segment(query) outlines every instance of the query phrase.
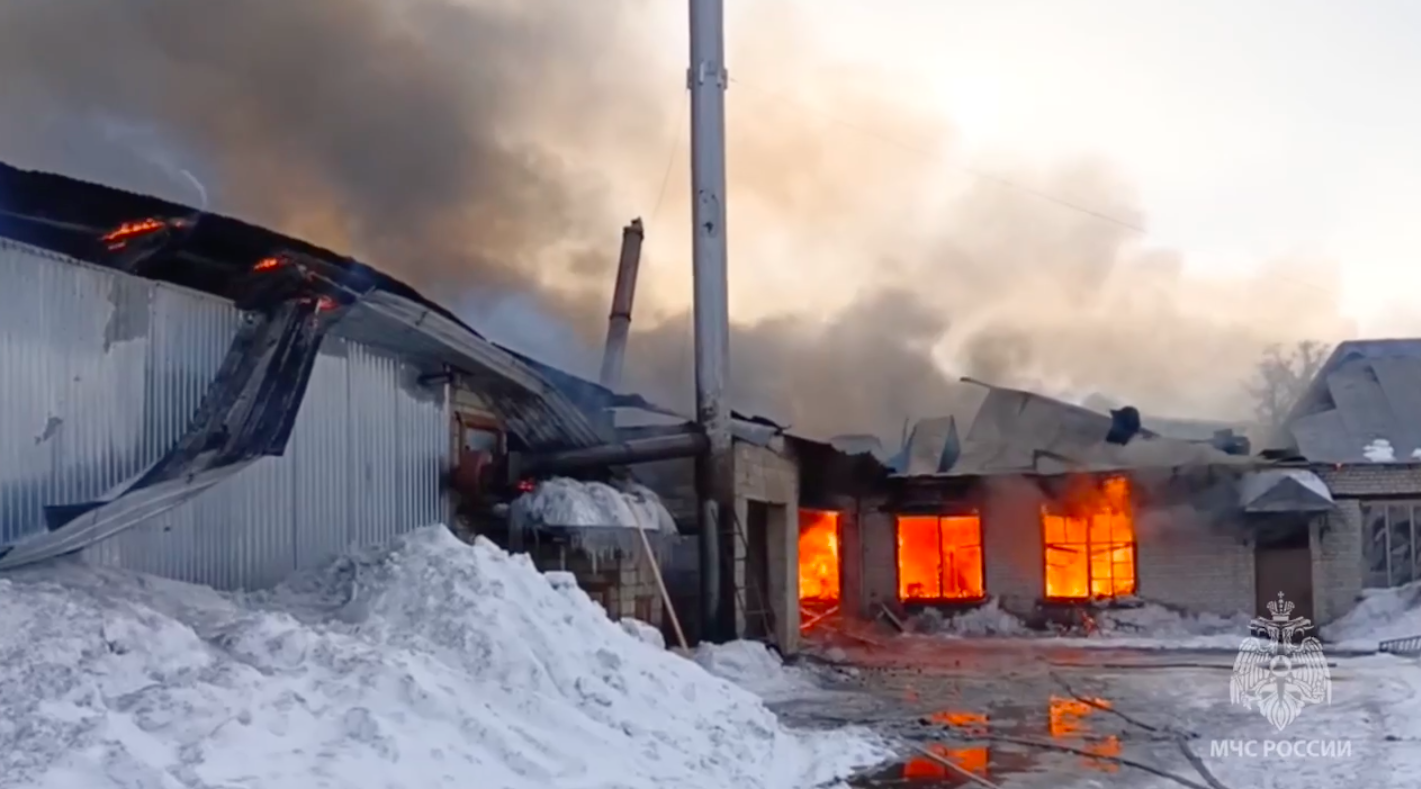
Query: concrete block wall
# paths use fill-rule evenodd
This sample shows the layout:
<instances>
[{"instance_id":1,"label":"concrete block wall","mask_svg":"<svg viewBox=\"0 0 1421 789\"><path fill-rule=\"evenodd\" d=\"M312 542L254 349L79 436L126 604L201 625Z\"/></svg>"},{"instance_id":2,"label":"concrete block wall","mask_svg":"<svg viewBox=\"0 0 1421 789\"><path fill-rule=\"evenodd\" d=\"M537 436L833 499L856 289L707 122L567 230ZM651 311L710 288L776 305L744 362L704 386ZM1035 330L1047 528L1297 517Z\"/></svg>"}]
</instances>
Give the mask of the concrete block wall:
<instances>
[{"instance_id":1,"label":"concrete block wall","mask_svg":"<svg viewBox=\"0 0 1421 789\"><path fill-rule=\"evenodd\" d=\"M1138 596L1146 600L1182 607L1192 611L1207 612L1228 616L1240 612L1253 613L1256 603L1255 560L1254 547L1243 532L1232 526L1201 522L1193 514L1180 511L1147 511L1137 516L1137 562Z\"/></svg>"},{"instance_id":2,"label":"concrete block wall","mask_svg":"<svg viewBox=\"0 0 1421 789\"><path fill-rule=\"evenodd\" d=\"M1045 497L1035 485L1017 484L989 491L982 509L983 551L987 596L995 598L1004 610L1024 616L1030 613L1044 593L1044 550L1040 513Z\"/></svg>"},{"instance_id":3,"label":"concrete block wall","mask_svg":"<svg viewBox=\"0 0 1421 789\"><path fill-rule=\"evenodd\" d=\"M1350 611L1359 599L1363 583L1364 568L1361 503L1358 499L1341 499L1335 512L1313 520L1311 525L1312 569L1314 596L1314 615L1319 625L1327 624Z\"/></svg>"},{"instance_id":4,"label":"concrete block wall","mask_svg":"<svg viewBox=\"0 0 1421 789\"><path fill-rule=\"evenodd\" d=\"M845 613L862 615L862 610L865 605L863 550L860 525L860 506L857 500L846 497L834 503L834 508L840 513L839 521L840 579L841 608Z\"/></svg>"},{"instance_id":5,"label":"concrete block wall","mask_svg":"<svg viewBox=\"0 0 1421 789\"><path fill-rule=\"evenodd\" d=\"M616 611L613 618L634 617L659 628L662 622L663 605L655 577L647 563L638 556L629 556L619 560L617 570L618 582L614 590Z\"/></svg>"},{"instance_id":6,"label":"concrete block wall","mask_svg":"<svg viewBox=\"0 0 1421 789\"><path fill-rule=\"evenodd\" d=\"M790 654L798 650L800 616L798 596L799 477L797 465L788 448L778 443L768 448L737 440L734 447L737 520L742 533L748 534L748 502L753 500L771 505L767 527L767 551L769 588L758 592L766 596L774 619L775 641L783 653ZM737 536L735 540L735 584L742 593L736 595L736 626L739 633L746 632L746 605L758 607L759 603L749 599L745 579L746 540Z\"/></svg>"},{"instance_id":7,"label":"concrete block wall","mask_svg":"<svg viewBox=\"0 0 1421 789\"><path fill-rule=\"evenodd\" d=\"M872 500L860 500L857 516L858 537L860 562L860 591L858 616L871 617L877 614L879 605L884 603L894 610L898 608L897 540L895 515L883 509L883 502Z\"/></svg>"}]
</instances>

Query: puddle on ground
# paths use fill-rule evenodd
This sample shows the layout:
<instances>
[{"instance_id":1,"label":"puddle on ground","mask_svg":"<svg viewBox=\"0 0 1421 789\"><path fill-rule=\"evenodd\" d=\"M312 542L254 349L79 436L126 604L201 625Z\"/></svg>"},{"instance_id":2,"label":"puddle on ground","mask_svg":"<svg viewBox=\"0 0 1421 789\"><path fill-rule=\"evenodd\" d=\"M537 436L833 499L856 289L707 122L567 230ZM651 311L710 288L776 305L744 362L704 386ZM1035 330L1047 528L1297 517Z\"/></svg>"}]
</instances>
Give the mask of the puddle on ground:
<instances>
[{"instance_id":1,"label":"puddle on ground","mask_svg":"<svg viewBox=\"0 0 1421 789\"><path fill-rule=\"evenodd\" d=\"M924 756L916 756L850 782L851 786L872 789L897 786L908 786L914 789L952 789L976 784L938 761ZM938 743L927 745L929 752L987 780L1000 781L1007 776L1033 771L1036 758L1033 754L1020 751L994 747L953 747Z\"/></svg>"},{"instance_id":2,"label":"puddle on ground","mask_svg":"<svg viewBox=\"0 0 1421 789\"><path fill-rule=\"evenodd\" d=\"M952 729L957 736L952 743L936 742L918 743L936 757L915 755L850 782L852 786L869 789L903 786L915 789L952 789L976 784L941 762L945 760L977 776L999 783L1013 775L1043 772L1049 759L1050 769L1059 769L1070 759L1079 770L1112 773L1119 770L1118 764L1094 757L1119 757L1123 749L1119 736L1094 734L1091 720L1111 708L1105 699L1079 699L1051 696L1044 710L1011 705L994 706L987 713L967 710L945 710L928 715L923 722ZM1008 737L1052 742L1084 751L1087 755L1075 755L1004 742L991 737Z\"/></svg>"}]
</instances>

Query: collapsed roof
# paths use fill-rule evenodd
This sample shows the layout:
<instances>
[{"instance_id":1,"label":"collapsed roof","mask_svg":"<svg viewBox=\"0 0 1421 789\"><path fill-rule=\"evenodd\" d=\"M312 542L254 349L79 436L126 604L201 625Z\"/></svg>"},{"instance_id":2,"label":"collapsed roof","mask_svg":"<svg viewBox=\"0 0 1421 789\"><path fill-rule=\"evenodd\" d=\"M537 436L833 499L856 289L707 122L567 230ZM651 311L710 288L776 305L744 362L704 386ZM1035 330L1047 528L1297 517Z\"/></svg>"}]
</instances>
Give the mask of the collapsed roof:
<instances>
[{"instance_id":1,"label":"collapsed roof","mask_svg":"<svg viewBox=\"0 0 1421 789\"><path fill-rule=\"evenodd\" d=\"M1354 340L1339 344L1319 371L1284 423L1284 437L1302 456L1314 462L1339 463L1390 462L1421 463L1421 339Z\"/></svg>"},{"instance_id":2,"label":"collapsed roof","mask_svg":"<svg viewBox=\"0 0 1421 789\"><path fill-rule=\"evenodd\" d=\"M511 433L532 449L594 446L604 440L585 413L529 365L486 339L447 310L397 279L357 261L310 244L248 223L155 198L54 174L22 170L0 163L0 237L101 266L124 269L120 261L107 254L100 238L122 224L157 218L183 221L183 239L146 260L142 276L237 301L242 283L254 264L276 254L295 253L321 261L342 272L339 286L359 296L335 332L355 341L394 350L437 370L446 363L476 379L491 408L505 421Z\"/></svg>"},{"instance_id":3,"label":"collapsed roof","mask_svg":"<svg viewBox=\"0 0 1421 789\"><path fill-rule=\"evenodd\" d=\"M920 421L905 449L901 473L910 476L936 475L963 476L1020 473L1050 474L1209 465L1251 465L1257 460L1223 451L1207 443L1162 437L1138 426L1121 440L1112 440L1112 432L1119 429L1118 411L1115 417L1035 393L981 383L989 390L964 439L959 437L955 418Z\"/></svg>"}]
</instances>

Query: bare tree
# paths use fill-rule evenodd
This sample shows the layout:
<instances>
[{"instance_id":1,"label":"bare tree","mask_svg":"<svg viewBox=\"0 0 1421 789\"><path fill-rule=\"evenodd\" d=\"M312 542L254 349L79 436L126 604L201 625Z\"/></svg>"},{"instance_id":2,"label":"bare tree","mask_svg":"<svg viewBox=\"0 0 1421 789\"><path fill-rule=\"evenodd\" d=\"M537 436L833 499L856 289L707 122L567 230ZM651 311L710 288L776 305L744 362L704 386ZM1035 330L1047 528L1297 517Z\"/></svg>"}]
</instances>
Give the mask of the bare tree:
<instances>
[{"instance_id":1,"label":"bare tree","mask_svg":"<svg viewBox=\"0 0 1421 789\"><path fill-rule=\"evenodd\" d=\"M1256 415L1261 425L1271 432L1279 429L1293 407L1297 404L1331 352L1331 345L1315 340L1304 340L1289 348L1276 344L1268 346L1256 367L1254 378L1247 384L1247 391L1254 400Z\"/></svg>"}]
</instances>

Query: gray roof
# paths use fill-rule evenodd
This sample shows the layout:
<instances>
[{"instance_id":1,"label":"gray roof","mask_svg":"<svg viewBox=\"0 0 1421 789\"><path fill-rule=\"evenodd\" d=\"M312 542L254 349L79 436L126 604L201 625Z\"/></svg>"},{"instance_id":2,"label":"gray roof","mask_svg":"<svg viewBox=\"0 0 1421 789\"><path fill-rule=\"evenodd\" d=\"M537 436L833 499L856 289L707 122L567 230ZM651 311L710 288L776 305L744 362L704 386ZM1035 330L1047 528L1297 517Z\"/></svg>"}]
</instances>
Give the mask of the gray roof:
<instances>
[{"instance_id":1,"label":"gray roof","mask_svg":"<svg viewBox=\"0 0 1421 789\"><path fill-rule=\"evenodd\" d=\"M1239 505L1248 513L1302 512L1325 512L1336 508L1329 487L1313 472L1305 469L1290 469L1274 468L1257 470L1246 474L1240 485Z\"/></svg>"},{"instance_id":2,"label":"gray roof","mask_svg":"<svg viewBox=\"0 0 1421 789\"><path fill-rule=\"evenodd\" d=\"M1312 461L1335 463L1377 462L1421 462L1421 340L1411 339L1350 341L1339 344L1293 409L1284 428L1301 455ZM1376 451L1389 445L1389 451Z\"/></svg>"},{"instance_id":3,"label":"gray roof","mask_svg":"<svg viewBox=\"0 0 1421 789\"><path fill-rule=\"evenodd\" d=\"M1056 473L1174 467L1211 464L1244 465L1258 462L1254 459L1229 455L1209 445L1143 433L1124 446L1104 441L1112 424L1111 416L1031 392L982 384L990 388L952 464L946 469L940 462L956 431L951 419L919 424L908 444L906 475L944 474L954 476L1018 473Z\"/></svg>"}]
</instances>

